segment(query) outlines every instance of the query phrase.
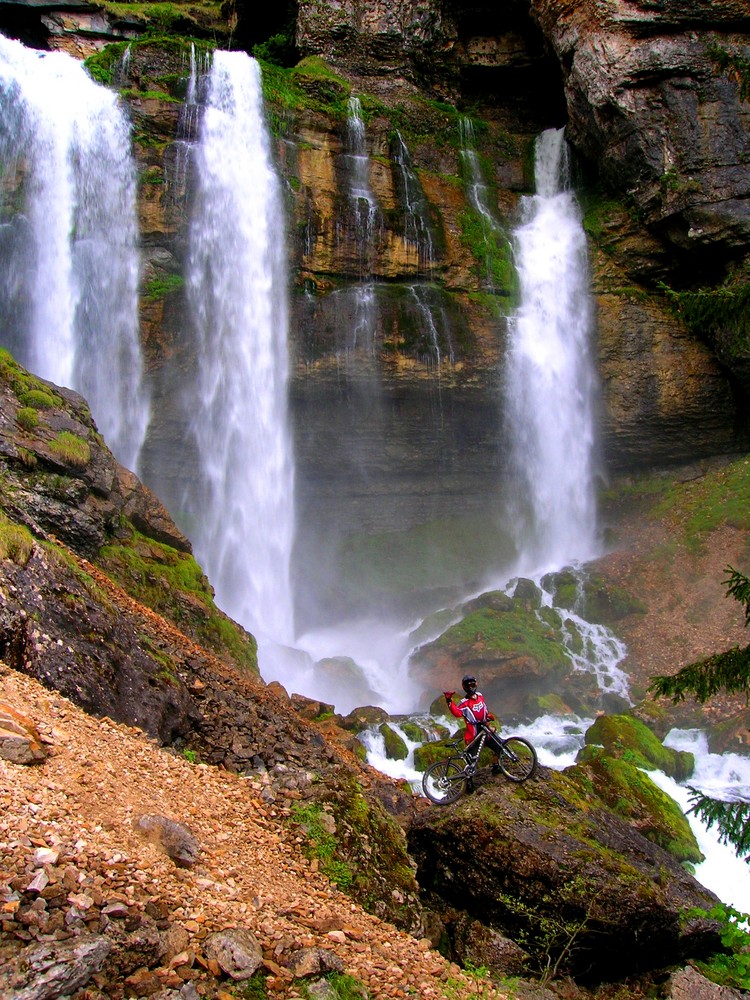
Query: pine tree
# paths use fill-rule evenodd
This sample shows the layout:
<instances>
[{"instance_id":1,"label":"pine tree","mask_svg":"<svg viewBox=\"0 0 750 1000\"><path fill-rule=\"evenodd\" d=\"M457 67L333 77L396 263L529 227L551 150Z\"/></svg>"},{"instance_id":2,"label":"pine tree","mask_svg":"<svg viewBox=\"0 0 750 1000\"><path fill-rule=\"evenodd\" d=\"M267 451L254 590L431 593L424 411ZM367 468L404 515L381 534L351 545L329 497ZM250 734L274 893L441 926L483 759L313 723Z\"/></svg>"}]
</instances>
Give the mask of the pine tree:
<instances>
[{"instance_id":1,"label":"pine tree","mask_svg":"<svg viewBox=\"0 0 750 1000\"><path fill-rule=\"evenodd\" d=\"M746 696L750 695L750 646L733 648L684 667L672 676L653 676L649 690L653 695L671 697L674 704L683 701L690 693L701 705L721 691L731 694L744 692ZM732 845L738 855L750 864L750 803L741 801L726 801L714 799L690 786L691 811L704 821L708 829L715 825L723 843ZM726 596L731 596L744 605L745 625L750 624L750 579L730 566L726 570L728 575Z\"/></svg>"}]
</instances>

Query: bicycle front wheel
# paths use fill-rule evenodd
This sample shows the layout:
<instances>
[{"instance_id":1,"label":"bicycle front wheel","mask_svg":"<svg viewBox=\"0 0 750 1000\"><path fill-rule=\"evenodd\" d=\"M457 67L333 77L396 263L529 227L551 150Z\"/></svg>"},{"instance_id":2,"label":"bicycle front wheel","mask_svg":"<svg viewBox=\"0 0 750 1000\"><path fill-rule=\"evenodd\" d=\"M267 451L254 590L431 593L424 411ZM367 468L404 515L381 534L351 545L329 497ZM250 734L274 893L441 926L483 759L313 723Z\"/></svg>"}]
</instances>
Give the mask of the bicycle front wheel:
<instances>
[{"instance_id":1,"label":"bicycle front wheel","mask_svg":"<svg viewBox=\"0 0 750 1000\"><path fill-rule=\"evenodd\" d=\"M515 782L522 782L528 779L535 773L537 765L537 757L535 749L529 741L520 737L512 736L503 742L503 750L499 754L498 762L501 770L508 779Z\"/></svg>"},{"instance_id":2,"label":"bicycle front wheel","mask_svg":"<svg viewBox=\"0 0 750 1000\"><path fill-rule=\"evenodd\" d=\"M433 802L440 805L447 805L457 800L464 791L466 778L464 772L463 761L445 760L434 763L423 774L422 785L425 795Z\"/></svg>"}]
</instances>

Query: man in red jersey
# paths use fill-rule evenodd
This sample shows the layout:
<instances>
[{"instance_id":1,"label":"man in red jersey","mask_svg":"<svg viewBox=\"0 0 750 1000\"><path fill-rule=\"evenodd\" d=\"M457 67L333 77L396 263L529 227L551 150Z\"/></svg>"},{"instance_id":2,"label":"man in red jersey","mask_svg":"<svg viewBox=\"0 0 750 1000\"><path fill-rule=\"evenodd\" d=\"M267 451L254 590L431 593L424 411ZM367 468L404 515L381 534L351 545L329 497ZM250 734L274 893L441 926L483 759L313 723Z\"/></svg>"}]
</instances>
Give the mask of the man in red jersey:
<instances>
[{"instance_id":1,"label":"man in red jersey","mask_svg":"<svg viewBox=\"0 0 750 1000\"><path fill-rule=\"evenodd\" d=\"M455 717L464 719L466 723L464 738L466 748L473 741L477 734L478 730L477 724L495 721L495 717L489 710L482 694L477 691L477 681L473 675L465 675L462 679L462 686L466 696L456 705L451 698L455 692L449 691L443 692L449 709ZM492 769L493 773L498 773L499 769L496 757L496 761ZM490 739L488 745L492 744Z\"/></svg>"}]
</instances>

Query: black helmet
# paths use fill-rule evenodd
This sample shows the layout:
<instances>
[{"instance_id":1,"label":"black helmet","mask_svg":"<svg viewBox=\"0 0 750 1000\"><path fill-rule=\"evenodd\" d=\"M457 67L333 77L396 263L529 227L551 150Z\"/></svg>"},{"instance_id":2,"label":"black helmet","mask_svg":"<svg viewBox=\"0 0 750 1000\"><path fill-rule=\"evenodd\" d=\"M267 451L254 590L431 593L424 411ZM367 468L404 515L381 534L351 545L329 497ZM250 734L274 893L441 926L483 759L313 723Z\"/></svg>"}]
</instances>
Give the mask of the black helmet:
<instances>
[{"instance_id":1,"label":"black helmet","mask_svg":"<svg viewBox=\"0 0 750 1000\"><path fill-rule=\"evenodd\" d=\"M462 679L462 685L463 689L467 695L473 694L476 690L477 684L476 678L472 675L465 675Z\"/></svg>"}]
</instances>

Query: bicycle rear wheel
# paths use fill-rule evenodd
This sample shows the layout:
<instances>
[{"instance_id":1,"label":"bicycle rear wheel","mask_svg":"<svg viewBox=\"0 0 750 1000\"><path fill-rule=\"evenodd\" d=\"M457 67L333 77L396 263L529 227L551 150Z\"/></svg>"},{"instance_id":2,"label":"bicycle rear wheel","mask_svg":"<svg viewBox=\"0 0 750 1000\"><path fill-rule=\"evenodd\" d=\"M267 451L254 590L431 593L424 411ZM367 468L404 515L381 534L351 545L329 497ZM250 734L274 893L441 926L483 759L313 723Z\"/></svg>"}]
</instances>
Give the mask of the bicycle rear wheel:
<instances>
[{"instance_id":1,"label":"bicycle rear wheel","mask_svg":"<svg viewBox=\"0 0 750 1000\"><path fill-rule=\"evenodd\" d=\"M521 737L513 736L503 742L503 750L499 753L498 762L503 774L510 780L516 782L522 782L534 775L537 765L537 757L535 749L529 741Z\"/></svg>"},{"instance_id":2,"label":"bicycle rear wheel","mask_svg":"<svg viewBox=\"0 0 750 1000\"><path fill-rule=\"evenodd\" d=\"M432 802L442 805L447 805L457 800L464 791L466 780L463 759L437 761L427 769L423 775L422 784L424 793Z\"/></svg>"}]
</instances>

